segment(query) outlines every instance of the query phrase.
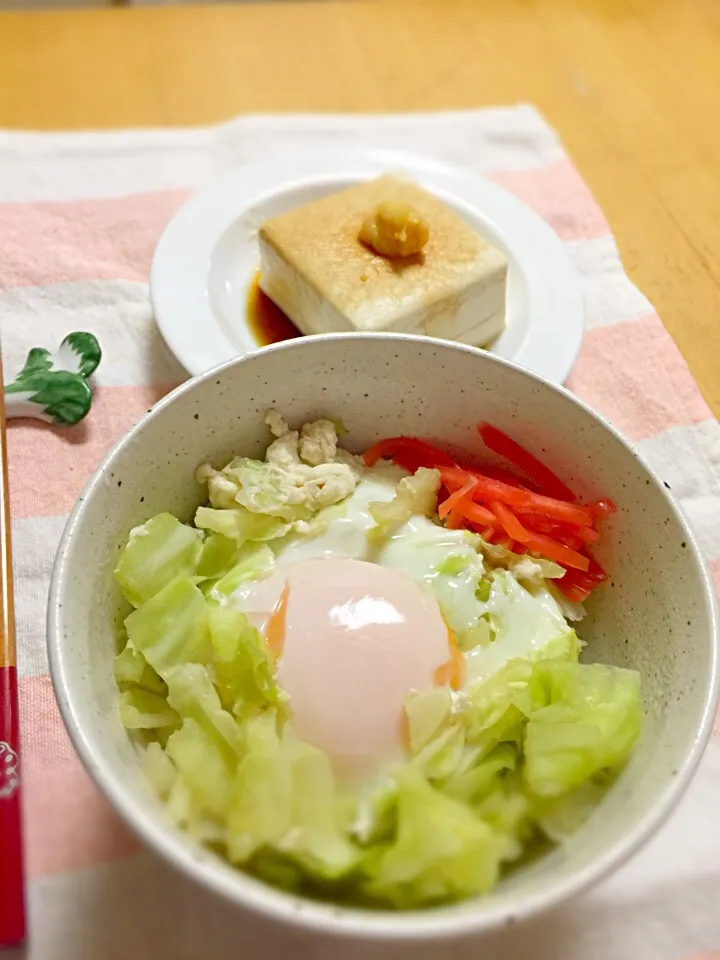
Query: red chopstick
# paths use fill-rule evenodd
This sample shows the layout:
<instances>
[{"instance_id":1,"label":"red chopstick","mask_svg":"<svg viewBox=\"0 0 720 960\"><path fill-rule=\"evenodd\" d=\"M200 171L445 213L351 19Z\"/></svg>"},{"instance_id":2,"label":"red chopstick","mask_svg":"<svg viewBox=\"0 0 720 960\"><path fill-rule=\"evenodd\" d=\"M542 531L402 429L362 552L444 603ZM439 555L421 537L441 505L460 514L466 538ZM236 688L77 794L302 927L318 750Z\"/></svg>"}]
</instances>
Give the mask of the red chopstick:
<instances>
[{"instance_id":1,"label":"red chopstick","mask_svg":"<svg viewBox=\"0 0 720 960\"><path fill-rule=\"evenodd\" d=\"M2 368L0 361L0 643L0 947L16 945L25 940L25 913L20 794L18 693L15 645L6 439Z\"/></svg>"}]
</instances>

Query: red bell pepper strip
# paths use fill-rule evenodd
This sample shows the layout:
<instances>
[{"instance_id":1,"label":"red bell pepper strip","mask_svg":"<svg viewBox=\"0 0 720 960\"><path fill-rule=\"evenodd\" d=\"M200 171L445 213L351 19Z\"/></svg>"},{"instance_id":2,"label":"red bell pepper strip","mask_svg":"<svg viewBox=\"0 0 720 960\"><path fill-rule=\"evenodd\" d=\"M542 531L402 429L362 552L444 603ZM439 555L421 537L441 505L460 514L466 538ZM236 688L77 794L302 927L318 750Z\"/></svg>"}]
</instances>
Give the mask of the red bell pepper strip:
<instances>
[{"instance_id":1,"label":"red bell pepper strip","mask_svg":"<svg viewBox=\"0 0 720 960\"><path fill-rule=\"evenodd\" d=\"M522 544L528 549L548 559L553 560L565 566L585 571L589 570L589 559L573 549L548 537L525 528L506 505L499 501L494 501L491 505L493 512L508 535L514 540Z\"/></svg>"},{"instance_id":2,"label":"red bell pepper strip","mask_svg":"<svg viewBox=\"0 0 720 960\"><path fill-rule=\"evenodd\" d=\"M568 573L556 582L563 595L573 602L583 602L590 595L591 589L583 586L569 578L570 570Z\"/></svg>"},{"instance_id":3,"label":"red bell pepper strip","mask_svg":"<svg viewBox=\"0 0 720 960\"><path fill-rule=\"evenodd\" d=\"M503 457L528 477L525 481L500 468L475 465L462 467L449 455L428 442L414 437L395 437L380 441L364 454L366 465L372 466L381 458L390 459L412 473L421 467L439 469L445 495L437 510L448 528L468 527L478 532L486 540L519 553L529 552L555 561L567 569L557 585L569 599L584 600L594 588L607 577L599 563L585 553L586 547L600 538L594 524L617 511L615 504L607 498L588 505L578 503L573 492L540 461L505 434L487 423L477 427L487 446Z\"/></svg>"},{"instance_id":4,"label":"red bell pepper strip","mask_svg":"<svg viewBox=\"0 0 720 960\"><path fill-rule=\"evenodd\" d=\"M598 562L593 557L589 557L590 565L585 573L577 574L577 577L580 582L589 586L597 586L598 583L602 583L607 579L607 575Z\"/></svg>"},{"instance_id":5,"label":"red bell pepper strip","mask_svg":"<svg viewBox=\"0 0 720 960\"><path fill-rule=\"evenodd\" d=\"M572 490L558 477L536 457L502 431L483 421L478 427L479 432L484 442L489 449L505 459L522 472L534 483L543 494L564 501L575 501L576 497Z\"/></svg>"},{"instance_id":6,"label":"red bell pepper strip","mask_svg":"<svg viewBox=\"0 0 720 960\"><path fill-rule=\"evenodd\" d=\"M559 539L564 536L571 536L578 539L583 543L588 544L594 543L600 538L598 532L593 527L578 527L536 514L518 511L517 516L521 523L527 527L541 533L547 534Z\"/></svg>"},{"instance_id":7,"label":"red bell pepper strip","mask_svg":"<svg viewBox=\"0 0 720 960\"><path fill-rule=\"evenodd\" d=\"M578 527L556 521L547 517L521 512L517 516L521 523L530 530L547 535L561 543L575 550L581 550L586 542L585 537L581 535L586 531L591 534L595 534L590 527Z\"/></svg>"},{"instance_id":8,"label":"red bell pepper strip","mask_svg":"<svg viewBox=\"0 0 720 960\"><path fill-rule=\"evenodd\" d=\"M589 568L585 573L575 569L569 569L566 573L557 583L562 592L570 599L582 602L590 593L596 587L607 579L607 574L597 561L589 557Z\"/></svg>"},{"instance_id":9,"label":"red bell pepper strip","mask_svg":"<svg viewBox=\"0 0 720 960\"><path fill-rule=\"evenodd\" d=\"M416 463L418 467L436 468L441 466L450 467L455 465L453 458L426 441L411 437L395 437L381 440L366 451L364 455L364 460L367 466L372 467L380 459L391 459L403 467L408 463Z\"/></svg>"},{"instance_id":10,"label":"red bell pepper strip","mask_svg":"<svg viewBox=\"0 0 720 960\"><path fill-rule=\"evenodd\" d=\"M467 497L457 504L452 512L473 523L483 526L487 526L496 527L498 524L495 515L485 507L472 501Z\"/></svg>"},{"instance_id":11,"label":"red bell pepper strip","mask_svg":"<svg viewBox=\"0 0 720 960\"><path fill-rule=\"evenodd\" d=\"M499 467L493 465L479 464L471 464L464 461L458 461L457 466L470 473L478 474L504 483L518 488L538 491L531 483Z\"/></svg>"},{"instance_id":12,"label":"red bell pepper strip","mask_svg":"<svg viewBox=\"0 0 720 960\"><path fill-rule=\"evenodd\" d=\"M581 552L584 545L583 541L577 535L562 533L564 534L559 534L554 537L558 542L574 550Z\"/></svg>"},{"instance_id":13,"label":"red bell pepper strip","mask_svg":"<svg viewBox=\"0 0 720 960\"><path fill-rule=\"evenodd\" d=\"M509 485L475 473L479 481L473 492L473 499L486 501L497 500L505 503L514 509L548 516L575 526L593 526L594 516L588 508L581 505L562 501ZM468 472L455 467L439 466L442 482L450 489L454 490L466 484Z\"/></svg>"},{"instance_id":14,"label":"red bell pepper strip","mask_svg":"<svg viewBox=\"0 0 720 960\"><path fill-rule=\"evenodd\" d=\"M463 487L456 490L446 499L438 505L438 515L440 519L444 519L446 515L468 496L477 484L477 478L471 476Z\"/></svg>"},{"instance_id":15,"label":"red bell pepper strip","mask_svg":"<svg viewBox=\"0 0 720 960\"><path fill-rule=\"evenodd\" d=\"M461 529L464 525L464 519L461 514L454 510L450 510L445 520L445 526L450 529Z\"/></svg>"},{"instance_id":16,"label":"red bell pepper strip","mask_svg":"<svg viewBox=\"0 0 720 960\"><path fill-rule=\"evenodd\" d=\"M540 556L554 561L563 566L578 569L582 571L587 571L589 564L589 559L580 553L541 534L532 533L529 539L525 541L525 545L529 551L535 552Z\"/></svg>"},{"instance_id":17,"label":"red bell pepper strip","mask_svg":"<svg viewBox=\"0 0 720 960\"><path fill-rule=\"evenodd\" d=\"M490 508L507 534L513 539L521 543L525 542L528 533L517 518L507 506L500 501L491 501Z\"/></svg>"},{"instance_id":18,"label":"red bell pepper strip","mask_svg":"<svg viewBox=\"0 0 720 960\"><path fill-rule=\"evenodd\" d=\"M596 543L599 539L600 535L595 529L587 527L580 527L575 529L575 533L584 543L589 544Z\"/></svg>"}]
</instances>

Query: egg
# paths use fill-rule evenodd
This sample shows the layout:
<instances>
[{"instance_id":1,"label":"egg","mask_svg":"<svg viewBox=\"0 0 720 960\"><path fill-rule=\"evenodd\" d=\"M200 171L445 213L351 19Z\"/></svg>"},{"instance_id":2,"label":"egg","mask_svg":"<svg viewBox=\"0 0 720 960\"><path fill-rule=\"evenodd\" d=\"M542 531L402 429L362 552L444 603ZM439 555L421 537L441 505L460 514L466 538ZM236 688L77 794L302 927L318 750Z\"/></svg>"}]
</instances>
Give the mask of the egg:
<instances>
[{"instance_id":1,"label":"egg","mask_svg":"<svg viewBox=\"0 0 720 960\"><path fill-rule=\"evenodd\" d=\"M404 699L411 690L423 690L461 675L468 686L500 669L511 658L537 656L547 644L568 633L568 626L556 601L545 587L524 587L508 571L495 572L487 601L478 598L478 584L484 573L484 562L466 531L448 529L423 516L414 516L382 542L367 536L374 524L369 504L392 500L404 471L391 465L380 464L364 472L353 494L340 504L326 509L305 530L269 542L275 554L275 573L263 580L241 583L229 599L264 636L278 658L278 679L288 694L297 734L325 751L343 776L357 777L374 772L404 752L401 734ZM493 625L494 641L469 644L463 657L453 645L449 654L448 635L468 638L484 617Z\"/></svg>"},{"instance_id":2,"label":"egg","mask_svg":"<svg viewBox=\"0 0 720 960\"><path fill-rule=\"evenodd\" d=\"M288 696L296 735L326 752L337 774L350 780L374 774L404 754L403 722L405 698L412 690L424 691L445 680L451 653L449 633L434 597L408 576L366 561L330 558L305 560L280 567L267 579L245 586L241 605L262 629L278 660L277 679Z\"/></svg>"}]
</instances>

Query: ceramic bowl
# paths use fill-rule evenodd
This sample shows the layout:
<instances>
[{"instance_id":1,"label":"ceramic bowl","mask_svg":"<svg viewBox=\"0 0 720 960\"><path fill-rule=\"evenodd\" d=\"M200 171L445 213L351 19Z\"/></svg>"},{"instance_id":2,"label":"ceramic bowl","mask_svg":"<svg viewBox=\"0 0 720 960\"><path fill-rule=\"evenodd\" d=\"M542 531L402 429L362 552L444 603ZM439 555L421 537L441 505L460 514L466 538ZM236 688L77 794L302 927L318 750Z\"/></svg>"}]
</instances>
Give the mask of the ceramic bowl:
<instances>
[{"instance_id":1,"label":"ceramic bowl","mask_svg":"<svg viewBox=\"0 0 720 960\"><path fill-rule=\"evenodd\" d=\"M72 513L60 545L49 598L49 656L57 698L75 747L93 778L125 820L148 845L189 876L241 907L296 926L349 937L397 940L444 938L490 929L534 915L588 888L621 864L659 828L690 781L711 728L717 696L717 620L713 590L691 529L672 497L629 444L602 419L567 392L491 355L450 343L414 337L335 335L291 341L232 361L182 385L162 401L115 446L90 481ZM285 894L234 869L169 825L140 770L138 755L119 722L112 668L116 628L123 613L111 571L131 528L164 510L188 520L201 499L193 470L204 461L223 462L234 454L261 455L270 438L262 416L273 406L297 425L322 415L341 419L348 429L347 446L359 452L383 435L418 434L474 453L482 447L474 425L485 418L527 445L584 497L612 496L618 506L598 556L611 572L610 580L592 599L579 633L587 642L584 657L641 671L647 717L642 739L627 769L585 826L572 839L507 877L491 895L452 907L407 913L346 909Z\"/></svg>"}]
</instances>

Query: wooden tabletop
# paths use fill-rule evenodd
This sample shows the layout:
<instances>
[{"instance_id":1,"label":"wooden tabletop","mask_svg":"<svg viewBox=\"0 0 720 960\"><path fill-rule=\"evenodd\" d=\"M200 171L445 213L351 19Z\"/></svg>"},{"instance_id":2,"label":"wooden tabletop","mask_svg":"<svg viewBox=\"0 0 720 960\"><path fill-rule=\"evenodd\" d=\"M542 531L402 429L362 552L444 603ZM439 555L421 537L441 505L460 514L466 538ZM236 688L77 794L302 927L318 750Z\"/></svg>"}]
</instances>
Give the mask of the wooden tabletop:
<instances>
[{"instance_id":1,"label":"wooden tabletop","mask_svg":"<svg viewBox=\"0 0 720 960\"><path fill-rule=\"evenodd\" d=\"M0 14L0 126L49 130L208 123L245 111L392 111L470 107L527 101L536 105L558 131L611 222L627 271L656 306L682 351L714 413L720 416L720 5L714 0L395 0L328 2L275 2L193 7L185 6Z\"/></svg>"}]
</instances>

